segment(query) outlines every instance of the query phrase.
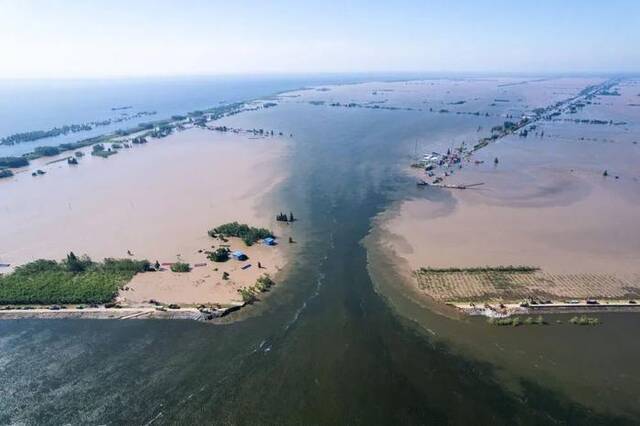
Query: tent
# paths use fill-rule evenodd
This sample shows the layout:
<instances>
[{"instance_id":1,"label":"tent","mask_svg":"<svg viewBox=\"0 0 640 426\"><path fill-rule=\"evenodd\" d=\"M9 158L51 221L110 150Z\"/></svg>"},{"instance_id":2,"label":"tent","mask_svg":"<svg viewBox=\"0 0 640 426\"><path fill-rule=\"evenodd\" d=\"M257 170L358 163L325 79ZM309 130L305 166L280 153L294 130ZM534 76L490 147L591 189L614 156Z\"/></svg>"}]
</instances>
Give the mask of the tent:
<instances>
[{"instance_id":1,"label":"tent","mask_svg":"<svg viewBox=\"0 0 640 426\"><path fill-rule=\"evenodd\" d=\"M248 258L246 254L245 255L242 251L236 250L238 251L233 251L231 254L234 259L239 260L247 260Z\"/></svg>"}]
</instances>

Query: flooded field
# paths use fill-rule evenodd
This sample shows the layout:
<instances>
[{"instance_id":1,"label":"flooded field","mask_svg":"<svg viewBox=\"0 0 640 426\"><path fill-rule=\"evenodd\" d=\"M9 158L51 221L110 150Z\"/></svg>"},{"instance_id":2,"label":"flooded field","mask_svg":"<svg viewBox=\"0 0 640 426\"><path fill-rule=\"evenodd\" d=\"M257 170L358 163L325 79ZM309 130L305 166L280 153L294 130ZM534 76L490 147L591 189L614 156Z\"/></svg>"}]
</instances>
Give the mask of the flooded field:
<instances>
[{"instance_id":1,"label":"flooded field","mask_svg":"<svg viewBox=\"0 0 640 426\"><path fill-rule=\"evenodd\" d=\"M455 300L493 303L521 301L529 298L560 301L571 299L603 298L621 299L637 297L639 289L637 259L640 254L640 231L635 220L640 214L640 147L640 114L628 104L637 91L637 81L624 81L616 88L620 96L597 96L575 113L570 112L535 123L536 128L526 136L509 135L476 152L446 177L446 183L464 185L480 182L484 185L466 191L424 187L397 201L374 220L374 228L366 240L370 271L378 290L398 311L466 353L502 366L505 378L523 375L602 409L631 409L638 401L631 395L638 390L636 365L610 361L639 351L628 336L637 318L630 314L596 314L606 325L578 332L567 323L569 316L549 315L545 321L565 323L542 330L525 329L495 330L482 319L460 319L460 312L443 306L438 302ZM579 90L559 81L544 80L500 88L504 118L528 112L551 94L574 97ZM453 273L416 276L413 272L421 268L489 268L501 265L525 265L541 269L527 274L481 274ZM419 137L417 153L440 152L474 141L462 130L463 137L453 136L445 143L421 147L430 136ZM426 179L424 173L407 167L403 170L410 180ZM575 123L574 119L605 120L606 124ZM567 366L578 359L582 370ZM613 340L611 322L619 330ZM613 394L600 393L602 389L609 389ZM477 126L478 134L487 130ZM536 95L524 95L529 89ZM413 162L409 153L406 164Z\"/></svg>"},{"instance_id":2,"label":"flooded field","mask_svg":"<svg viewBox=\"0 0 640 426\"><path fill-rule=\"evenodd\" d=\"M435 300L442 302L520 302L532 299L563 301L575 299L585 300L593 298L601 300L611 299L618 300L634 300L640 297L640 274L622 277L600 274L552 274L535 271L516 272L506 271L471 271L451 272L423 269L415 272L418 287Z\"/></svg>"},{"instance_id":3,"label":"flooded field","mask_svg":"<svg viewBox=\"0 0 640 426\"><path fill-rule=\"evenodd\" d=\"M52 170L42 177L20 176L1 185L3 221L14 225L3 229L3 254L21 260L36 254L56 256L72 244L97 256L126 251L169 257L190 252L182 236L198 239L214 221L238 217L259 220L264 205L296 212L296 247L284 279L269 298L213 324L178 321L2 321L0 329L0 384L5 391L0 399L0 423L97 423L101 421L165 424L180 422L260 423L459 424L569 423L632 424L640 418L639 343L632 335L640 324L640 316L626 313L598 314L600 325L591 327L574 326L566 315L546 316L546 326L497 327L480 318L461 317L456 311L421 295L410 273L419 267L500 264L534 264L550 274L632 272L637 258L637 166L632 124L622 143L588 143L551 138L564 122L539 123L546 136L504 137L474 154L481 164L464 164L447 182L486 182L481 191L419 188L410 167L416 156L477 141L512 117L572 96L605 78L516 79L482 78L384 82L318 87L275 95L276 107L226 117L218 124L243 128L282 129L285 141L242 141L171 137L147 145L138 152L124 153L72 170ZM215 179L215 168L226 170L224 182ZM624 126L609 126L624 133Z\"/></svg>"}]
</instances>

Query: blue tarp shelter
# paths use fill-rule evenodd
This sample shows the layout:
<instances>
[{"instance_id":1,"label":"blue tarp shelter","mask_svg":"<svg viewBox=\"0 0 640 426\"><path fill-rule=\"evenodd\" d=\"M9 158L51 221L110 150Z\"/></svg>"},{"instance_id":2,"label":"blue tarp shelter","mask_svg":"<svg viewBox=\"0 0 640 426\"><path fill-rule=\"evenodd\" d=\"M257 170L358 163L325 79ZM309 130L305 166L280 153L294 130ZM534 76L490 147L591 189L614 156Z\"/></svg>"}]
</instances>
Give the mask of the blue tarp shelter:
<instances>
[{"instance_id":1,"label":"blue tarp shelter","mask_svg":"<svg viewBox=\"0 0 640 426\"><path fill-rule=\"evenodd\" d=\"M245 254L241 251L237 250L238 251L233 251L231 254L234 259L239 260L244 260L248 259L247 255Z\"/></svg>"}]
</instances>

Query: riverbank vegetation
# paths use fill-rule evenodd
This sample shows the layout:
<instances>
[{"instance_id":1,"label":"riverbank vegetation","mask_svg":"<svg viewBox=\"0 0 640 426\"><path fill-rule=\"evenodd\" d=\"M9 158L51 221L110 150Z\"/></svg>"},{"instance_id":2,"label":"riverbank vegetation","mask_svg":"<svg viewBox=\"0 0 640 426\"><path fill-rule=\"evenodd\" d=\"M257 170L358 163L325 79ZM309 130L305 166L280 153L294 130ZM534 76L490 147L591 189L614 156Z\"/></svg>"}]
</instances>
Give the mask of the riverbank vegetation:
<instances>
[{"instance_id":1,"label":"riverbank vegetation","mask_svg":"<svg viewBox=\"0 0 640 426\"><path fill-rule=\"evenodd\" d=\"M122 286L132 279L135 274L151 270L149 262L145 260L119 259L108 258L101 262L94 262L87 256L78 257L72 251L65 259L59 262L52 260L40 259L18 267L11 273L0 276L0 304L61 304L84 303L106 303L113 300Z\"/></svg>"},{"instance_id":2,"label":"riverbank vegetation","mask_svg":"<svg viewBox=\"0 0 640 426\"><path fill-rule=\"evenodd\" d=\"M599 325L600 323L599 319L594 317L589 317L585 315L578 316L573 317L568 321L572 324L577 325Z\"/></svg>"},{"instance_id":3,"label":"riverbank vegetation","mask_svg":"<svg viewBox=\"0 0 640 426\"><path fill-rule=\"evenodd\" d=\"M524 318L517 316L511 316L513 317L499 318L490 318L486 321L491 325L500 326L508 326L515 327L527 325L548 325L549 323L545 321L543 317L539 316L535 318L531 317ZM599 325L600 323L599 319L595 317L589 317L585 315L580 316L574 316L569 321L570 324L579 325ZM562 320L557 320L555 324L562 324Z\"/></svg>"},{"instance_id":4,"label":"riverbank vegetation","mask_svg":"<svg viewBox=\"0 0 640 426\"><path fill-rule=\"evenodd\" d=\"M258 228L252 227L246 224L241 224L237 222L231 222L219 226L208 231L209 236L214 238L220 235L227 237L237 237L243 240L246 245L250 246L261 239L274 236L270 230L263 228Z\"/></svg>"},{"instance_id":5,"label":"riverbank vegetation","mask_svg":"<svg viewBox=\"0 0 640 426\"><path fill-rule=\"evenodd\" d=\"M253 286L249 287L245 287L238 289L238 293L241 295L243 302L248 303L252 303L257 300L257 295L261 293L267 292L272 287L276 284L267 273L258 278Z\"/></svg>"},{"instance_id":6,"label":"riverbank vegetation","mask_svg":"<svg viewBox=\"0 0 640 426\"><path fill-rule=\"evenodd\" d=\"M522 319L521 317L515 316L514 317L498 318L489 318L488 323L498 326L510 326L515 327L525 325L547 325L547 323L541 315L535 318L531 317L527 317L526 319Z\"/></svg>"}]
</instances>

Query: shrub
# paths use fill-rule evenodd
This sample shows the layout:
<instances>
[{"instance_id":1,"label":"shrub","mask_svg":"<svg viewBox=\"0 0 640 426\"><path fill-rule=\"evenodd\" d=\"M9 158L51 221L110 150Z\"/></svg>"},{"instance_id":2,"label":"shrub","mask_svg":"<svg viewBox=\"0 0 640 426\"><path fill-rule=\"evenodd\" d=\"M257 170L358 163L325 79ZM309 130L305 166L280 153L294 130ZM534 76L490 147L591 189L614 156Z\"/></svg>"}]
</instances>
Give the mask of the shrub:
<instances>
[{"instance_id":1,"label":"shrub","mask_svg":"<svg viewBox=\"0 0 640 426\"><path fill-rule=\"evenodd\" d=\"M176 272L181 273L190 272L191 268L189 264L187 263L179 262L175 262L177 263L172 264L170 268L172 272Z\"/></svg>"},{"instance_id":2,"label":"shrub","mask_svg":"<svg viewBox=\"0 0 640 426\"><path fill-rule=\"evenodd\" d=\"M34 261L18 267L16 267L14 273L20 273L24 275L29 275L44 272L59 271L64 269L55 261L43 259L39 259Z\"/></svg>"},{"instance_id":3,"label":"shrub","mask_svg":"<svg viewBox=\"0 0 640 426\"><path fill-rule=\"evenodd\" d=\"M271 288L275 283L270 277L268 274L264 274L256 280L255 289L261 292L264 292Z\"/></svg>"},{"instance_id":4,"label":"shrub","mask_svg":"<svg viewBox=\"0 0 640 426\"><path fill-rule=\"evenodd\" d=\"M511 326L516 327L522 324L524 322L518 317L508 317L504 318L489 318L488 321L490 324L500 326Z\"/></svg>"},{"instance_id":5,"label":"shrub","mask_svg":"<svg viewBox=\"0 0 640 426\"><path fill-rule=\"evenodd\" d=\"M569 322L572 324L579 325L598 325L599 323L599 319L594 317L588 317L585 315L583 315L579 317L575 316L571 318Z\"/></svg>"},{"instance_id":6,"label":"shrub","mask_svg":"<svg viewBox=\"0 0 640 426\"><path fill-rule=\"evenodd\" d=\"M240 294L243 301L244 302L249 304L252 303L257 300L257 298L255 294L251 288L241 288L237 290Z\"/></svg>"},{"instance_id":7,"label":"shrub","mask_svg":"<svg viewBox=\"0 0 640 426\"><path fill-rule=\"evenodd\" d=\"M215 262L224 262L228 260L229 258L229 252L230 252L228 248L219 248L214 252L207 252L207 258Z\"/></svg>"}]
</instances>

